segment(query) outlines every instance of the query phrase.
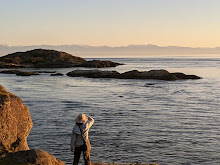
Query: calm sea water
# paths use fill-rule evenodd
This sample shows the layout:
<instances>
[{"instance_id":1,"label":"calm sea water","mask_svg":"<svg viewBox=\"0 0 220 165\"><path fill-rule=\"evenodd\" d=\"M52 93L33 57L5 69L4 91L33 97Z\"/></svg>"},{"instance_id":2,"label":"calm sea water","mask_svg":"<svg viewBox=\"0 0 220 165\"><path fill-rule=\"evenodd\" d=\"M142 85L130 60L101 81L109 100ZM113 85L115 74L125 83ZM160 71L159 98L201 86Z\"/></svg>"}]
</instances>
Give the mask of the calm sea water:
<instances>
[{"instance_id":1,"label":"calm sea water","mask_svg":"<svg viewBox=\"0 0 220 165\"><path fill-rule=\"evenodd\" d=\"M70 151L69 147L71 132L76 117L79 113L83 112L92 116L96 120L90 131L90 138L92 147L91 158L93 162L140 163L157 163L161 165L167 165L171 164L176 165L182 164L193 165L220 164L220 57L199 56L195 57L178 56L180 57L157 56L159 57L102 59L120 62L127 64L114 68L109 68L106 70L116 70L120 72L136 69L141 71L155 69L165 69L171 72L182 72L188 74L194 74L204 78L200 80L167 81L151 80L130 80L102 79L76 78L64 76L62 77L53 77L48 74L43 74L38 76L24 77L0 74L0 83L9 91L20 97L29 108L34 125L28 137L28 143L30 148L40 148L54 155L68 164L72 163L73 155ZM70 71L74 70L74 68L66 69L53 69L57 71L65 74Z\"/></svg>"}]
</instances>

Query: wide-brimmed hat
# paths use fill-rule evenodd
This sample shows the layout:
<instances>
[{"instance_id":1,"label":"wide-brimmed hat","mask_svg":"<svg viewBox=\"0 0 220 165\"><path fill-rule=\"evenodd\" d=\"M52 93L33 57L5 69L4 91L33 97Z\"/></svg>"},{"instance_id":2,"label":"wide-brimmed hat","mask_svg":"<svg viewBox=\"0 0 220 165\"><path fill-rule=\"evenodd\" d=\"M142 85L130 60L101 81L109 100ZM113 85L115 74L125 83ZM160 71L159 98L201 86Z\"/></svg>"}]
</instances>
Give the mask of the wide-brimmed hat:
<instances>
[{"instance_id":1,"label":"wide-brimmed hat","mask_svg":"<svg viewBox=\"0 0 220 165\"><path fill-rule=\"evenodd\" d=\"M80 113L82 114L79 114L75 121L77 122L75 123L82 123L83 124L87 122L88 118L84 113Z\"/></svg>"}]
</instances>

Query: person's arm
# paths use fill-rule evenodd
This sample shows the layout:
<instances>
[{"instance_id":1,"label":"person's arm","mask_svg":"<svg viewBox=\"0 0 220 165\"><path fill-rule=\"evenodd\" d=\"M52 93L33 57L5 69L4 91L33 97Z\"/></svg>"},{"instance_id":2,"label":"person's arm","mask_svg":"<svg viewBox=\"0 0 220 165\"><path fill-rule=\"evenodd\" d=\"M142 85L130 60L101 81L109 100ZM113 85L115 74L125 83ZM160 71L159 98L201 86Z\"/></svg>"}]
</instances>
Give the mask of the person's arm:
<instances>
[{"instance_id":1,"label":"person's arm","mask_svg":"<svg viewBox=\"0 0 220 165\"><path fill-rule=\"evenodd\" d=\"M87 121L88 125L87 127L89 128L93 125L94 121L94 119L90 116L88 116L88 123Z\"/></svg>"},{"instance_id":2,"label":"person's arm","mask_svg":"<svg viewBox=\"0 0 220 165\"><path fill-rule=\"evenodd\" d=\"M74 145L76 138L76 134L72 131L71 139L70 146L71 152L75 151L74 150L74 146L76 145Z\"/></svg>"}]
</instances>

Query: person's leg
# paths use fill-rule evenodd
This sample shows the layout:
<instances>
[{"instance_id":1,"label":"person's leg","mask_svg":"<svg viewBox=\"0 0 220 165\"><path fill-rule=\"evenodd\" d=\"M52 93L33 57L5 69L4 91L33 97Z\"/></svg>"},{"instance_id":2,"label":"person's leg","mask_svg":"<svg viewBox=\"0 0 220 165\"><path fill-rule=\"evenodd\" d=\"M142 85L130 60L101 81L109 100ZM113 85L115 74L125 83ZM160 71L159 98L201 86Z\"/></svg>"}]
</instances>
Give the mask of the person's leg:
<instances>
[{"instance_id":1,"label":"person's leg","mask_svg":"<svg viewBox=\"0 0 220 165\"><path fill-rule=\"evenodd\" d=\"M81 146L79 147L75 147L74 154L74 158L73 165L78 165L80 159L81 151Z\"/></svg>"},{"instance_id":2,"label":"person's leg","mask_svg":"<svg viewBox=\"0 0 220 165\"><path fill-rule=\"evenodd\" d=\"M91 165L90 152L90 150L85 150L87 151L83 151L84 161L85 161L85 165Z\"/></svg>"}]
</instances>

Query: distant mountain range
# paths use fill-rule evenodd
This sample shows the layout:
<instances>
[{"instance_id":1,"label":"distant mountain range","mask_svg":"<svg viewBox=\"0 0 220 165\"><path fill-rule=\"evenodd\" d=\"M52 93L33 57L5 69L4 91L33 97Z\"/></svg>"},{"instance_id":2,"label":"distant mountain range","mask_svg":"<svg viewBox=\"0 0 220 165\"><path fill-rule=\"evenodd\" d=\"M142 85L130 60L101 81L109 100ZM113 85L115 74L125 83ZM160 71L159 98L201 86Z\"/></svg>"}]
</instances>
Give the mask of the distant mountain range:
<instances>
[{"instance_id":1,"label":"distant mountain range","mask_svg":"<svg viewBox=\"0 0 220 165\"><path fill-rule=\"evenodd\" d=\"M132 45L117 47L103 46L99 46L77 45L59 45L55 46L51 45L44 45L22 46L14 46L0 45L0 56L3 56L12 53L20 51L24 51L41 48L44 49L49 49L67 52L75 56L84 57L123 57L136 56L138 57L148 55L174 55L207 54L219 54L220 56L220 47L212 48L197 48L187 47L171 46L161 47L156 45L152 45L151 44L147 45Z\"/></svg>"}]
</instances>

